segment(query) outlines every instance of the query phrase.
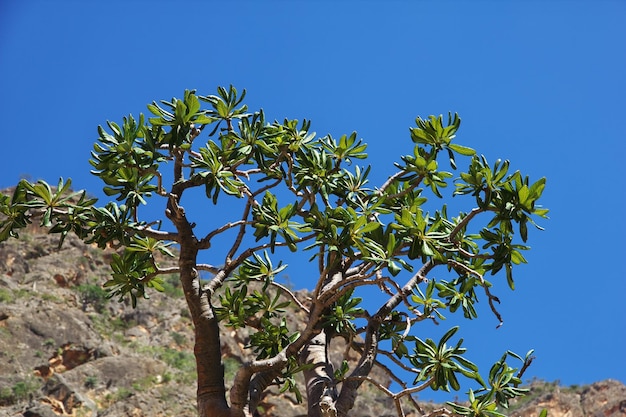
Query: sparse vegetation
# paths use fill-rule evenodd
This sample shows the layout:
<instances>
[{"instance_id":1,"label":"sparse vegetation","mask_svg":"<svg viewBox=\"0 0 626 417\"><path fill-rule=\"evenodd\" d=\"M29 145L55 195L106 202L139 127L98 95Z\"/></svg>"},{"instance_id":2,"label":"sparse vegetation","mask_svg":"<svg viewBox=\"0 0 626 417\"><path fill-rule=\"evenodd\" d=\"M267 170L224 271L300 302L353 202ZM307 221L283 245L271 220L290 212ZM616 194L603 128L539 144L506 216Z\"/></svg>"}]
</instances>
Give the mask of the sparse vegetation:
<instances>
[{"instance_id":1,"label":"sparse vegetation","mask_svg":"<svg viewBox=\"0 0 626 417\"><path fill-rule=\"evenodd\" d=\"M86 310L87 306L92 306L94 310L98 313L102 314L104 311L109 300L107 296L108 293L99 285L93 284L81 284L74 289L78 292L83 308L83 310Z\"/></svg>"},{"instance_id":2,"label":"sparse vegetation","mask_svg":"<svg viewBox=\"0 0 626 417\"><path fill-rule=\"evenodd\" d=\"M124 400L128 398L133 395L133 391L131 389L124 387L118 387L114 392L106 394L103 401L102 406L105 408L109 407L116 402Z\"/></svg>"},{"instance_id":3,"label":"sparse vegetation","mask_svg":"<svg viewBox=\"0 0 626 417\"><path fill-rule=\"evenodd\" d=\"M171 297L180 298L184 296L181 284L179 279L177 275L173 274L169 274L164 276L162 285L164 293Z\"/></svg>"},{"instance_id":4,"label":"sparse vegetation","mask_svg":"<svg viewBox=\"0 0 626 417\"><path fill-rule=\"evenodd\" d=\"M241 363L237 359L228 357L224 359L224 367L225 377L229 380L233 378L237 370L241 367Z\"/></svg>"},{"instance_id":5,"label":"sparse vegetation","mask_svg":"<svg viewBox=\"0 0 626 417\"><path fill-rule=\"evenodd\" d=\"M178 346L182 346L186 344L187 340L186 336L183 334L176 332L171 332L170 335L174 341Z\"/></svg>"},{"instance_id":6,"label":"sparse vegetation","mask_svg":"<svg viewBox=\"0 0 626 417\"><path fill-rule=\"evenodd\" d=\"M92 389L96 387L98 382L98 378L95 376L87 376L85 379L84 383L84 387L88 389Z\"/></svg>"},{"instance_id":7,"label":"sparse vegetation","mask_svg":"<svg viewBox=\"0 0 626 417\"><path fill-rule=\"evenodd\" d=\"M40 385L38 381L33 377L30 376L25 379L17 382L11 387L0 388L0 406L8 405L28 399L35 392L39 389Z\"/></svg>"},{"instance_id":8,"label":"sparse vegetation","mask_svg":"<svg viewBox=\"0 0 626 417\"><path fill-rule=\"evenodd\" d=\"M147 376L145 377L137 380L132 383L132 388L136 391L140 392L149 389L157 384L157 377L155 376Z\"/></svg>"},{"instance_id":9,"label":"sparse vegetation","mask_svg":"<svg viewBox=\"0 0 626 417\"><path fill-rule=\"evenodd\" d=\"M45 292L37 292L39 298L45 301L49 301L58 304L64 303L64 300L58 296L57 295Z\"/></svg>"},{"instance_id":10,"label":"sparse vegetation","mask_svg":"<svg viewBox=\"0 0 626 417\"><path fill-rule=\"evenodd\" d=\"M0 288L0 302L5 303L11 303L14 299L13 293L10 289Z\"/></svg>"}]
</instances>

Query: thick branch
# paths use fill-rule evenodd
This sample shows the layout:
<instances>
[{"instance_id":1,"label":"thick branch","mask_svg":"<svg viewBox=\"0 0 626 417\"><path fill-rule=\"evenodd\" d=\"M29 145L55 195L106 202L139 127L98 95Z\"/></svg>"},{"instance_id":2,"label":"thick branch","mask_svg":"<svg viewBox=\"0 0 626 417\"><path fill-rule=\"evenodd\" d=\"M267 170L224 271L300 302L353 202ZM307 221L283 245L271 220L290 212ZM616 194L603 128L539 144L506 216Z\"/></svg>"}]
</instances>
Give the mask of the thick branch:
<instances>
[{"instance_id":1,"label":"thick branch","mask_svg":"<svg viewBox=\"0 0 626 417\"><path fill-rule=\"evenodd\" d=\"M254 376L250 382L249 395L249 409L252 411L256 410L258 405L262 398L262 395L268 386L272 384L274 380L283 373L279 370L271 370L260 372L254 375Z\"/></svg>"},{"instance_id":2,"label":"thick branch","mask_svg":"<svg viewBox=\"0 0 626 417\"><path fill-rule=\"evenodd\" d=\"M301 354L300 363L310 365L313 367L305 369L303 373L305 378L308 404L308 417L324 417L337 416L337 411L335 407L335 402L337 395L334 379L334 371L328 355L328 341L326 333L322 331L309 342Z\"/></svg>"},{"instance_id":3,"label":"thick branch","mask_svg":"<svg viewBox=\"0 0 626 417\"><path fill-rule=\"evenodd\" d=\"M367 331L366 332L364 350L357 365L348 378L344 382L336 404L337 411L339 416L346 416L349 410L353 408L357 395L357 391L363 381L360 377L365 377L369 374L375 362L376 358L379 340L378 337L378 331L381 324L377 317L371 317L368 321Z\"/></svg>"},{"instance_id":4,"label":"thick branch","mask_svg":"<svg viewBox=\"0 0 626 417\"><path fill-rule=\"evenodd\" d=\"M374 316L369 319L366 331L364 349L358 364L350 376L351 377L367 376L375 362L379 344L378 334L380 326L385 319L411 292L415 286L426 279L426 276L437 264L431 259L423 265L417 273L404 285L400 291L393 296L383 305L379 309ZM337 404L337 409L340 415L347 415L347 413L353 406L357 395L356 392L364 380L358 378L346 381L343 386Z\"/></svg>"},{"instance_id":5,"label":"thick branch","mask_svg":"<svg viewBox=\"0 0 626 417\"><path fill-rule=\"evenodd\" d=\"M203 291L207 292L211 298L215 291L222 286L223 283L228 276L228 273L224 269L220 269L210 281L208 284L203 287Z\"/></svg>"}]
</instances>

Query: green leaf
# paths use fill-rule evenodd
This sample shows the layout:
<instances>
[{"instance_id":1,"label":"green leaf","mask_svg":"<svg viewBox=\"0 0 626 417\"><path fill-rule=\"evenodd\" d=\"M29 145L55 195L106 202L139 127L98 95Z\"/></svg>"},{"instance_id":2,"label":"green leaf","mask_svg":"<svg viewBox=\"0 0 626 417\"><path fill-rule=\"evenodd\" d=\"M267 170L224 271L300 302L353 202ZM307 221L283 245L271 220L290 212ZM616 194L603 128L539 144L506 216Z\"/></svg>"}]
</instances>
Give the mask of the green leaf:
<instances>
[{"instance_id":1,"label":"green leaf","mask_svg":"<svg viewBox=\"0 0 626 417\"><path fill-rule=\"evenodd\" d=\"M456 144L451 143L447 146L457 153L466 156L472 156L476 154L475 150L471 148Z\"/></svg>"},{"instance_id":2,"label":"green leaf","mask_svg":"<svg viewBox=\"0 0 626 417\"><path fill-rule=\"evenodd\" d=\"M530 188L530 194L533 199L534 200L538 199L542 194L546 184L546 180L545 176L534 183Z\"/></svg>"},{"instance_id":3,"label":"green leaf","mask_svg":"<svg viewBox=\"0 0 626 417\"><path fill-rule=\"evenodd\" d=\"M519 251L515 250L514 249L511 253L511 261L515 264L527 263L526 259L523 256Z\"/></svg>"},{"instance_id":4,"label":"green leaf","mask_svg":"<svg viewBox=\"0 0 626 417\"><path fill-rule=\"evenodd\" d=\"M511 265L507 263L505 266L507 283L511 290L515 290L515 286L512 274L512 269Z\"/></svg>"},{"instance_id":5,"label":"green leaf","mask_svg":"<svg viewBox=\"0 0 626 417\"><path fill-rule=\"evenodd\" d=\"M441 348L459 329L459 326L455 326L446 332L441 339L439 343L439 347Z\"/></svg>"},{"instance_id":6,"label":"green leaf","mask_svg":"<svg viewBox=\"0 0 626 417\"><path fill-rule=\"evenodd\" d=\"M518 194L520 202L522 205L526 205L528 200L529 194L530 194L529 189L525 184L520 190L519 188Z\"/></svg>"},{"instance_id":7,"label":"green leaf","mask_svg":"<svg viewBox=\"0 0 626 417\"><path fill-rule=\"evenodd\" d=\"M366 225L359 229L360 233L364 234L375 230L379 228L380 228L381 224L377 222L370 222L366 224Z\"/></svg>"}]
</instances>

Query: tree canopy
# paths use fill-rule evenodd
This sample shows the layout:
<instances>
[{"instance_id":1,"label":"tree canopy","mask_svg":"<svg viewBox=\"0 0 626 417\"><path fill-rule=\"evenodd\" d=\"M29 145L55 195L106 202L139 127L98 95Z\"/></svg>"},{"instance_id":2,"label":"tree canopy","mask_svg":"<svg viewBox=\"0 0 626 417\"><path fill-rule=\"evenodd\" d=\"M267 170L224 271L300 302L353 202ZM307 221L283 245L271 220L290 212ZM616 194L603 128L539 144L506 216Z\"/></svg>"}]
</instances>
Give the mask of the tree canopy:
<instances>
[{"instance_id":1,"label":"tree canopy","mask_svg":"<svg viewBox=\"0 0 626 417\"><path fill-rule=\"evenodd\" d=\"M528 227L548 212L537 204L545 186L545 177L533 182L519 171L509 172L509 161L490 162L470 148L453 142L461 123L458 115L418 117L409 131L410 141L384 183L370 184L371 165L358 165L367 160L367 147L355 132L337 138L313 134L310 120L266 121L264 111L249 112L242 94L233 87L218 89L216 95L198 95L194 89L185 91L183 97L149 103L150 118L125 116L121 124L110 122L99 128L90 163L112 200L101 206L84 191L71 191L71 181L61 179L57 186L22 180L11 195L0 196L0 241L19 236L19 229L36 220L63 239L69 232L101 248L114 247L110 279L103 284L112 298L130 298L134 306L152 290L163 291L161 275L178 273L195 329L195 353L198 375L198 411L200 416L257 416L257 406L269 387L277 384L308 404L308 416L347 416L363 384L371 384L393 399L398 416L404 416L407 407L421 408L411 395L425 389L460 390L459 377L474 380L478 389L468 391L468 405L450 403L436 415L499 416L506 412L509 400L524 393L520 378L532 359L532 351L523 357L507 350L483 377L458 338L459 327L451 327L440 340L417 337L420 321L437 320L457 311L469 320L479 316L474 304L483 296L497 319L502 321L490 280L502 278L514 289L513 267L526 262ZM249 329L248 358L225 388L219 326ZM284 251L307 253L309 264L294 273L312 290L306 303L275 279L286 267L281 258ZM194 188L205 191L203 219L193 219L185 208ZM331 363L327 349L341 339L356 360ZM309 319L302 328L290 328L285 316L288 307L303 310ZM397 391L372 376L372 367L380 367L398 387ZM165 216L151 218L141 206L162 204ZM365 286L380 293L376 299L363 304L360 292ZM466 208L457 214L450 215L443 195ZM161 265L157 253L178 259L175 267ZM300 386L295 377L302 372L306 384Z\"/></svg>"}]
</instances>

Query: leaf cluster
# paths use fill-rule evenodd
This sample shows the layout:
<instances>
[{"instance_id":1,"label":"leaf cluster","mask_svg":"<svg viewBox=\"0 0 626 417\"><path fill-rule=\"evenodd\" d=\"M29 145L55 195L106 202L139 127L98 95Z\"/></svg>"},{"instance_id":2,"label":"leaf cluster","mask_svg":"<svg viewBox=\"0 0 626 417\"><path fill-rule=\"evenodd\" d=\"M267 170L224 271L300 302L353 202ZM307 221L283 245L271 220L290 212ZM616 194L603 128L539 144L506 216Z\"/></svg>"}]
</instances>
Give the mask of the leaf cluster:
<instances>
[{"instance_id":1,"label":"leaf cluster","mask_svg":"<svg viewBox=\"0 0 626 417\"><path fill-rule=\"evenodd\" d=\"M510 289L514 288L513 269L527 261L521 252L528 250L529 224L541 229L534 220L547 217L547 211L538 204L547 182L544 177L533 182L519 171L509 173L509 161L489 163L485 157L455 141L461 120L458 115L418 117L410 131L413 152L402 156L387 180L376 186L370 185L371 166L356 165L367 158L367 147L355 132L335 138L330 135L318 137L307 120L266 121L264 111L249 112L243 101L246 91L220 87L215 95L199 95L187 89L182 97L148 104L152 118L126 116L120 126L112 121L98 128L98 140L91 155L92 173L103 181L103 193L115 199L100 207L83 192L71 192L70 182L61 180L55 189L46 183L21 181L11 195L0 195L0 241L15 236L35 218L63 239L71 231L90 244L119 249L111 261L111 279L104 284L111 297L136 299L149 297L145 288L164 290L160 276L180 272L179 268L163 268L157 261L158 255L177 256L168 248L175 243L185 254L211 250L214 238L228 240L212 253L212 264L196 264L190 279L198 279L200 268L212 274L200 291L212 299L215 315L226 326L252 329L247 346L258 361L275 358L282 352L289 351L276 374L284 390L297 391L294 374L303 370L295 358L321 328L331 338L340 336L353 341L359 336L376 346L348 345L362 357L355 369L342 365L333 379L352 382L367 374L375 360L364 355L387 354L398 367L415 373L414 381L437 390L460 390L462 376L481 385L479 392L470 391L470 407L451 405L457 414L499 417L498 407L506 407L509 399L522 394L516 370L506 365L506 358L522 359L509 351L491 370L485 384L461 343L449 344L459 327L448 330L439 342L415 337L415 325L423 320L443 320L446 314L462 313L469 320L479 316L475 305L483 292L495 317L502 321L496 307L495 284L484 278L503 272ZM287 267L271 259L283 249L308 252L318 266L304 269L303 275L313 289L310 312L273 279ZM225 199L230 199L225 222L210 213L200 226L188 218L182 202L186 189L203 188L206 196L220 211ZM162 197L173 231L162 230L162 219L144 218L138 209L154 196ZM296 304L317 321L301 332L289 330L285 316L290 304ZM445 205L436 206L450 184L452 195L470 206L454 217ZM358 290L365 285L381 291L374 307L362 305ZM468 158L467 168L453 178L462 158ZM445 162L452 171L440 168Z\"/></svg>"}]
</instances>

